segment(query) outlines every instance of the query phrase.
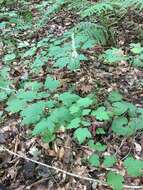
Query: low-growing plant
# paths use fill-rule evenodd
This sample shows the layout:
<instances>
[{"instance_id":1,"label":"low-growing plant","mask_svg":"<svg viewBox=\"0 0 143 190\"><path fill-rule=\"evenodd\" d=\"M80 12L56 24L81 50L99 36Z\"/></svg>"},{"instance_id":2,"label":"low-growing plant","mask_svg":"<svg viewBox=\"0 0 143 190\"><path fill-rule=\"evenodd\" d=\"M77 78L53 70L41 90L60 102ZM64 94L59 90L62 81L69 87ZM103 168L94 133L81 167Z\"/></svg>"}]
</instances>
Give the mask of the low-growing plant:
<instances>
[{"instance_id":1,"label":"low-growing plant","mask_svg":"<svg viewBox=\"0 0 143 190\"><path fill-rule=\"evenodd\" d=\"M67 68L75 73L82 63L88 62L88 56L86 52L92 52L93 56L108 67L108 64L114 66L121 62L125 62L138 68L143 67L143 48L140 43L133 43L129 45L129 50L126 51L122 48L117 48L114 33L118 32L115 29L122 17L130 10L137 11L143 10L143 3L139 0L135 1L131 0L119 1L109 0L105 1L91 2L87 0L76 0L78 1L67 0L43 1L34 5L36 14L34 16L33 6L29 6L30 2L28 1L23 4L20 11L14 10L10 11L11 3L9 0L0 0L0 5L6 5L6 9L2 8L3 13L0 13L0 18L2 22L0 26L2 37L3 56L2 61L3 66L0 71L0 101L5 108L5 112L16 114L20 116L22 126L29 126L31 136L39 136L47 143L53 142L58 136L60 131L64 132L68 132L73 136L73 140L77 143L86 145L92 153L87 159L88 165L104 170L106 174L106 181L109 186L116 190L124 189L124 177L120 171L109 171L115 166L123 165L130 177L140 177L143 173L143 161L139 159L134 158L131 154L121 162L114 152L110 153L107 143L100 140L109 133L120 138L129 138L143 129L143 108L140 108L130 102L125 101L123 96L117 91L112 91L108 96L105 102L99 103L94 93L84 96L78 95L71 89L63 92L60 87L62 86L61 82L50 75L50 71L56 68ZM55 37L48 29L49 33L45 34L47 22L53 20L56 13L64 10L76 12L77 18L76 22L59 37ZM9 68L16 66L20 64L29 71L26 76L18 76L18 82L10 80L11 73ZM105 51L100 55L94 51L95 46L100 46ZM50 63L53 68L48 68ZM41 33L45 36L41 39ZM2 114L0 110L0 118ZM98 124L102 125L99 128Z\"/></svg>"},{"instance_id":2,"label":"low-growing plant","mask_svg":"<svg viewBox=\"0 0 143 190\"><path fill-rule=\"evenodd\" d=\"M122 49L118 48L114 48L106 50L100 57L100 59L102 59L105 64L113 65L116 66L119 62L124 61L126 61L133 66L138 68L142 68L143 66L143 48L140 43L134 43L130 44L130 51L126 56L124 53Z\"/></svg>"}]
</instances>

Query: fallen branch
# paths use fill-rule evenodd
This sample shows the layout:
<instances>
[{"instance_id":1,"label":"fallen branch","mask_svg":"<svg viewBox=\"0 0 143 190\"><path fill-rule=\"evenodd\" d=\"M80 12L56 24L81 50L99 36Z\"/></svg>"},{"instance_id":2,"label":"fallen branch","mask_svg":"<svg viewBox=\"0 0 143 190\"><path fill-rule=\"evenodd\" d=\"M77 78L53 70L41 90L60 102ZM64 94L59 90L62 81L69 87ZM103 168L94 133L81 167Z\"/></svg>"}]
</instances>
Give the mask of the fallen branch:
<instances>
[{"instance_id":1,"label":"fallen branch","mask_svg":"<svg viewBox=\"0 0 143 190\"><path fill-rule=\"evenodd\" d=\"M10 150L5 147L3 147L3 151L4 150L10 154L17 157L24 159L28 161L30 161L36 164L43 166L47 168L56 170L57 171L67 175L73 177L84 180L89 181L95 182L105 186L110 186L107 183L101 180L95 179L88 177L81 176L77 174L71 173L61 169L54 166L48 165L38 161L32 159L25 156L26 155L21 155L14 152ZM124 188L133 189L143 189L143 186L134 186L124 185Z\"/></svg>"}]
</instances>

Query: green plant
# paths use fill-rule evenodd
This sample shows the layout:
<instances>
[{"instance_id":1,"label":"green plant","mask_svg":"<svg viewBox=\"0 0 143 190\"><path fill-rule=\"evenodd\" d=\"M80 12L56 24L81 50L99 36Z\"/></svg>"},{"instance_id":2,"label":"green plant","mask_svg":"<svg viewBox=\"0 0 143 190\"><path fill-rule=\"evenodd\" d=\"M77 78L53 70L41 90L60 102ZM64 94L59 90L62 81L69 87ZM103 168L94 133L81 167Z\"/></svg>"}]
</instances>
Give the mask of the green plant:
<instances>
[{"instance_id":1,"label":"green plant","mask_svg":"<svg viewBox=\"0 0 143 190\"><path fill-rule=\"evenodd\" d=\"M8 95L13 91L10 86L11 84L11 82L9 78L9 70L11 70L7 67L3 67L0 71L0 102L5 100L6 98L7 100Z\"/></svg>"},{"instance_id":2,"label":"green plant","mask_svg":"<svg viewBox=\"0 0 143 190\"><path fill-rule=\"evenodd\" d=\"M104 61L104 63L109 64L115 64L121 61L126 60L126 57L121 49L113 48L111 49L109 49L105 51L102 57Z\"/></svg>"},{"instance_id":3,"label":"green plant","mask_svg":"<svg viewBox=\"0 0 143 190\"><path fill-rule=\"evenodd\" d=\"M142 176L143 174L143 161L142 160L138 160L131 157L129 157L125 160L124 161L124 165L127 169L128 174L133 177L135 177Z\"/></svg>"},{"instance_id":4,"label":"green plant","mask_svg":"<svg viewBox=\"0 0 143 190\"><path fill-rule=\"evenodd\" d=\"M124 53L122 49L116 48L109 49L104 52L100 57L101 61L102 59L105 64L113 65L117 65L116 64L122 61L126 61L128 62L135 67L142 68L143 66L142 61L143 63L143 48L140 43L131 43L130 46L130 54L129 52L126 56Z\"/></svg>"},{"instance_id":5,"label":"green plant","mask_svg":"<svg viewBox=\"0 0 143 190\"><path fill-rule=\"evenodd\" d=\"M133 66L138 67L143 67L143 48L140 43L135 43L137 44L133 43L131 44L130 45L130 50L132 54L130 57L130 61Z\"/></svg>"},{"instance_id":6,"label":"green plant","mask_svg":"<svg viewBox=\"0 0 143 190\"><path fill-rule=\"evenodd\" d=\"M2 38L2 65L0 69L0 99L3 111L0 110L0 118L7 117L7 113L19 115L21 119L21 125L29 127L31 136L40 136L45 143L53 142L59 135L59 131L66 132L72 136L74 140L81 148L83 144L89 148L87 159L89 166L95 167L99 171L102 169L108 185L115 190L123 189L124 178L118 171L113 172L119 165L126 169L128 175L132 177L139 177L142 175L143 165L142 160L136 159L130 155L124 161L120 160L120 156L115 156L114 148L111 152L105 137L109 134L117 139L130 138L143 130L143 108L139 108L131 102L127 102L121 94L117 91L112 91L104 101L96 101L101 97L95 97L94 93L82 96L78 90L78 95L74 91L76 84L69 83L70 88L66 89L58 72L64 72L67 78L66 68L71 70L67 72L76 74L76 70L82 68L88 70L89 61L94 66L93 60L104 64L101 70L107 67L112 67L122 63L127 63L138 68L143 67L143 48L141 43L133 43L126 47L121 47L115 37L117 35L123 35L118 32L122 19L125 15L128 20L128 14L135 13L143 9L143 4L141 0L117 1L112 0L93 2L86 0L53 0L36 2L27 1L23 0L17 3L7 0L1 0L2 10L0 14L0 27ZM65 23L66 17L62 18L62 22L57 24L57 17L56 13L63 14L66 12L71 15L71 25L65 28L65 32L57 38L61 26ZM48 26L52 27L54 23L53 32ZM103 53L98 52L98 46ZM51 76L54 72L57 76ZM18 7L15 10L13 5ZM61 79L61 81L56 79L56 77Z\"/></svg>"},{"instance_id":7,"label":"green plant","mask_svg":"<svg viewBox=\"0 0 143 190\"><path fill-rule=\"evenodd\" d=\"M107 183L115 190L122 190L123 189L123 185L124 179L122 175L121 177L121 175L111 171L107 174Z\"/></svg>"}]
</instances>

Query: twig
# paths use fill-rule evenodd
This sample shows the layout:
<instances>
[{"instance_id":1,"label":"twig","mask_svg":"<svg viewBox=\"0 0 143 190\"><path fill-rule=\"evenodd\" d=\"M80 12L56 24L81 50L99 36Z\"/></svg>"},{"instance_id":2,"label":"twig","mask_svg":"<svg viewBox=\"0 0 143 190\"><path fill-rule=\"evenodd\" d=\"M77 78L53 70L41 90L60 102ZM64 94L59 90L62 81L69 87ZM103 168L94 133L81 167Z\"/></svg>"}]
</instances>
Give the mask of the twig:
<instances>
[{"instance_id":1,"label":"twig","mask_svg":"<svg viewBox=\"0 0 143 190\"><path fill-rule=\"evenodd\" d=\"M4 147L2 148L10 154L18 157L32 162L37 164L48 168L53 169L67 175L78 178L83 180L96 182L101 184L104 185L108 186L108 184L100 180L95 179L87 177L81 176L77 174L71 173L61 169L54 166L53 166L46 164L43 163L32 159L27 157L24 155L22 155L15 153L12 151Z\"/></svg>"},{"instance_id":2,"label":"twig","mask_svg":"<svg viewBox=\"0 0 143 190\"><path fill-rule=\"evenodd\" d=\"M47 177L42 179L41 179L28 186L27 189L31 189L32 187L44 182L50 179L52 177Z\"/></svg>"},{"instance_id":3,"label":"twig","mask_svg":"<svg viewBox=\"0 0 143 190\"><path fill-rule=\"evenodd\" d=\"M125 140L127 139L125 137L121 142L121 143L117 150L116 150L115 155L115 157L123 145Z\"/></svg>"},{"instance_id":4,"label":"twig","mask_svg":"<svg viewBox=\"0 0 143 190\"><path fill-rule=\"evenodd\" d=\"M77 174L71 173L56 167L46 164L43 163L32 159L25 156L26 155L21 155L13 152L13 151L10 150L5 147L3 147L3 150L7 151L10 154L18 157L32 162L45 167L48 168L53 169L57 171L72 177L76 177L76 178L84 180L89 181L95 182L105 186L107 186L109 185L105 182L101 180L95 179L88 177L81 176ZM124 188L133 189L141 189L143 190L143 186L134 186L124 185Z\"/></svg>"}]
</instances>

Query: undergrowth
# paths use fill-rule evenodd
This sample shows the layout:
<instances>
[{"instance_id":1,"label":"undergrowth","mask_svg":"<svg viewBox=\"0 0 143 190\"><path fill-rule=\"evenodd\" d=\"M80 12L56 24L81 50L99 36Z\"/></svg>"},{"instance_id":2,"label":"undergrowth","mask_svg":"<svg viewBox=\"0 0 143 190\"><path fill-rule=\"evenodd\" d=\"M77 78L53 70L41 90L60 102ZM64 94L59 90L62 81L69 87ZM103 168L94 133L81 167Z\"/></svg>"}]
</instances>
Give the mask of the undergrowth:
<instances>
[{"instance_id":1,"label":"undergrowth","mask_svg":"<svg viewBox=\"0 0 143 190\"><path fill-rule=\"evenodd\" d=\"M9 113L15 114L19 114L23 126L29 126L31 133L31 137L40 135L45 143L53 142L56 138L58 131L63 130L65 133L70 131L74 140L89 147L93 150L93 154L87 159L87 164L97 168L112 168L118 161L116 155L104 155L100 153L106 151L107 145L100 142L96 141L92 133L91 127L94 121L105 123L105 128L97 128L96 135L107 135L110 130L113 135L128 138L135 135L143 129L143 109L125 100L123 96L117 91L111 91L106 99L102 104L98 102L99 97L93 92L85 96L78 94L71 88L65 92L59 91L62 85L60 80L58 80L48 73L42 81L36 80L31 80L31 76L40 76L44 68L51 71L58 68L63 69L68 69L72 72L76 73L80 69L81 65L89 61L86 51L98 46L103 46L103 51L99 54L95 52L94 56L103 64L116 67L120 62L124 62L131 67L135 67L139 69L143 68L143 48L141 42L135 42L128 44L128 51L125 51L124 47L118 46L116 38L118 34L116 29L122 18L131 10L139 12L143 10L143 2L140 0L117 1L111 0L94 3L86 0L78 1L62 0L48 1L44 1L40 4L35 4L35 8L38 12L38 18L33 16L30 9L30 1L13 2L6 0L1 0L0 2L2 9L0 16L1 21L0 26L2 40L3 52L2 64L0 72L0 100L4 105L5 109L0 114L2 123L5 115ZM55 36L51 33L34 41L27 40L37 31L41 28L46 26L47 22L54 18L55 14L63 10L76 12L79 21L73 25L59 37ZM142 176L143 165L143 161L135 158L130 154L122 163L129 176L134 177ZM118 190L123 189L124 180L124 176L114 171L109 171L106 177L107 182L113 189ZM16 81L11 76L11 70L14 64L21 65L28 70L28 74L21 77L18 86L15 86ZM48 66L47 62L52 62L52 68ZM22 38L16 38L16 35L22 35ZM22 9L18 10L21 5Z\"/></svg>"}]
</instances>

